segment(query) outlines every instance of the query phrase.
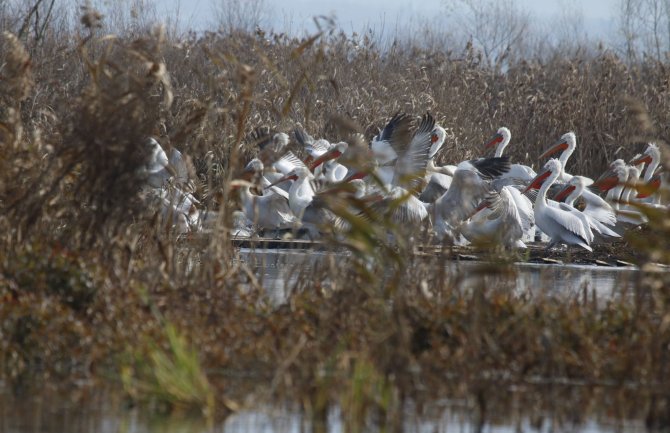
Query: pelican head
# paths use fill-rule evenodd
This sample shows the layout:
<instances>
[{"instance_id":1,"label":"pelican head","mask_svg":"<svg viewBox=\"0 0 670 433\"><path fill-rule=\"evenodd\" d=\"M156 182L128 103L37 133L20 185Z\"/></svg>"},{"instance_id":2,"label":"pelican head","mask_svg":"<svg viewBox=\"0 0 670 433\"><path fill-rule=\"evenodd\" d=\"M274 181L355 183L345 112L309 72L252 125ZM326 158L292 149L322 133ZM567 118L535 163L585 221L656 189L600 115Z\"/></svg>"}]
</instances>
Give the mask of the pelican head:
<instances>
[{"instance_id":1,"label":"pelican head","mask_svg":"<svg viewBox=\"0 0 670 433\"><path fill-rule=\"evenodd\" d=\"M644 164L650 164L654 161L660 160L660 150L657 144L653 143L649 143L647 147L642 155L636 155L630 163L630 164L634 166L638 166Z\"/></svg>"},{"instance_id":2,"label":"pelican head","mask_svg":"<svg viewBox=\"0 0 670 433\"><path fill-rule=\"evenodd\" d=\"M611 163L608 169L592 184L603 192L606 192L613 188L618 184L626 181L628 176L625 162L621 159L617 159Z\"/></svg>"},{"instance_id":3,"label":"pelican head","mask_svg":"<svg viewBox=\"0 0 670 433\"><path fill-rule=\"evenodd\" d=\"M566 159L572 153L576 147L576 136L574 132L569 132L562 135L560 139L557 141L542 154L539 158L542 159L546 158L558 152L563 152L562 159ZM568 155L564 157L563 155Z\"/></svg>"},{"instance_id":4,"label":"pelican head","mask_svg":"<svg viewBox=\"0 0 670 433\"><path fill-rule=\"evenodd\" d=\"M543 168L536 176L528 185L523 192L524 193L532 189L539 189L548 178L552 176L556 177L560 174L562 170L562 166L561 162L557 159L552 158L546 162Z\"/></svg>"},{"instance_id":5,"label":"pelican head","mask_svg":"<svg viewBox=\"0 0 670 433\"><path fill-rule=\"evenodd\" d=\"M264 172L264 165L260 159L256 158L253 158L245 167L245 172L260 173Z\"/></svg>"},{"instance_id":6,"label":"pelican head","mask_svg":"<svg viewBox=\"0 0 670 433\"><path fill-rule=\"evenodd\" d=\"M339 158L348 148L348 143L344 142L338 142L330 147L330 150L326 152L318 158L313 161L310 165L310 170L315 170L318 166L327 161L333 160Z\"/></svg>"},{"instance_id":7,"label":"pelican head","mask_svg":"<svg viewBox=\"0 0 670 433\"><path fill-rule=\"evenodd\" d=\"M502 145L502 148L506 147L509 142L511 138L511 133L508 128L503 126L499 128L496 132L489 140L485 145L485 150L496 146Z\"/></svg>"},{"instance_id":8,"label":"pelican head","mask_svg":"<svg viewBox=\"0 0 670 433\"><path fill-rule=\"evenodd\" d=\"M562 201L569 197L572 192L576 190L577 191L576 196L581 195L585 188L594 183L591 179L581 176L576 175L571 178L562 190L555 195L554 200L558 202Z\"/></svg>"}]
</instances>

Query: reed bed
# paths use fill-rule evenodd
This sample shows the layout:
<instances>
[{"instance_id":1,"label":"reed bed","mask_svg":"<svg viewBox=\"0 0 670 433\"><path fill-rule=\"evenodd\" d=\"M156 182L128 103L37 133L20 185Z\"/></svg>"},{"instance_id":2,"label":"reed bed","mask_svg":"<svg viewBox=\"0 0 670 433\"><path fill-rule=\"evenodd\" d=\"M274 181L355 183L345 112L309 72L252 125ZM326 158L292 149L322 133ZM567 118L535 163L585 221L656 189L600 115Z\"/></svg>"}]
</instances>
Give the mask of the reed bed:
<instances>
[{"instance_id":1,"label":"reed bed","mask_svg":"<svg viewBox=\"0 0 670 433\"><path fill-rule=\"evenodd\" d=\"M358 131L368 138L395 112L432 113L451 133L439 160L452 162L479 155L486 138L502 124L512 129L511 159L532 164L541 151L563 133L574 129L579 140L571 171L594 176L614 157L628 158L642 149L644 140L669 136L667 64L651 62L629 65L604 49L590 56L518 60L503 73L488 69L472 46L446 53L398 43L384 52L364 37L349 37L329 29L304 40L269 33L210 33L169 39L159 28L134 37L103 35L95 11L84 10L81 33L45 37L36 48L4 32L0 52L0 251L0 379L19 384L41 378L55 382L96 379L117 382L131 400L147 402L157 410L202 412L217 418L254 405L284 403L300 407L318 431L334 406L339 408L349 430L401 427L403 410L411 403L419 410L442 398L465 398L483 423L495 419L519 401L533 402L523 414L549 413L570 422L592 415L595 406L619 418L645 418L650 427L668 428L670 321L667 274L647 274L635 292L601 300L588 293L566 298L547 290L519 293L495 287L461 290L440 256L428 259L410 256L410 244L389 245L378 240L399 229L387 222L359 226L348 238L331 246L348 250L308 269L295 269L295 279L284 301L276 304L251 269L239 261L229 238L230 214L238 205L230 183L256 151L247 138L259 126L285 132L300 124L314 136L343 139ZM188 250L161 224L142 191L141 167L149 151L141 144L149 134L191 156L196 194L206 208L221 212L215 229L202 250ZM637 239L650 259L667 262L667 214L652 218L653 235ZM510 272L503 262L481 268L482 273ZM563 406L555 396L567 395Z\"/></svg>"}]
</instances>

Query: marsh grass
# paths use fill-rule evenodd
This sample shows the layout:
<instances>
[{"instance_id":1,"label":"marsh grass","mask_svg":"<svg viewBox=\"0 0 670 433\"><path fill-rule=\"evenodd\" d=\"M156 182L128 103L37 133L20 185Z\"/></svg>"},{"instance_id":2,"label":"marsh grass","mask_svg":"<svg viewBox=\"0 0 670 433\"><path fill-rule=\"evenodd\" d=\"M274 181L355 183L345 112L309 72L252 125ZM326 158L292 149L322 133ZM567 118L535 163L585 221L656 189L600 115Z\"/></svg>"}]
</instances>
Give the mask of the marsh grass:
<instances>
[{"instance_id":1,"label":"marsh grass","mask_svg":"<svg viewBox=\"0 0 670 433\"><path fill-rule=\"evenodd\" d=\"M338 406L350 431L400 426L402 409L411 404L420 409L446 396L465 399L484 423L510 413L507 398L515 388L531 413L552 413L560 420L586 417L601 410L622 418L646 417L650 426L667 427L670 331L666 273L645 277L635 292L602 300L587 296L561 297L549 291L522 293L497 287L459 288L459 275L448 274L445 257L418 258L404 230L362 204L335 197L327 205L352 223L350 235L325 242L326 251L346 251L308 269L297 269L283 302L277 303L251 267L241 261L228 236L232 212L238 205L230 182L256 150L245 138L260 125L287 132L299 123L314 136L340 140L362 132L368 139L395 111L431 112L452 134L438 160L452 162L479 155L479 147L499 125L507 125L514 133L510 153L514 161L532 163L545 146L567 130L576 130L580 144L570 170L593 176L615 156L627 158L640 150L637 140L668 136L667 64L652 62L628 65L606 50L587 57L518 60L503 75L481 65L471 45L455 54L399 44L384 52L368 39L350 38L328 28L305 40L260 32L209 33L170 41L159 29L136 36L105 36L89 18L82 34L47 40L32 58L17 39L5 33L1 54L0 171L0 379L14 381L38 377L60 380L110 376L124 385L129 399L170 408L188 407L225 417L234 409L281 402L298 405L317 427ZM151 135L191 156L195 170L196 194L208 209L220 212L217 226L197 251L188 249L157 223L156 210L146 206L138 173L146 155L144 137ZM666 229L652 249L654 260L665 260ZM555 397L565 392L598 404L557 403ZM665 227L667 215L658 214L653 227ZM367 214L367 218L356 218L349 205ZM480 272L509 272L505 266ZM640 104L649 115L638 117Z\"/></svg>"},{"instance_id":2,"label":"marsh grass","mask_svg":"<svg viewBox=\"0 0 670 433\"><path fill-rule=\"evenodd\" d=\"M179 334L177 330L171 324L165 324L165 337L167 341L167 347L163 348L154 344L146 344L149 348L148 353L143 354L139 353L134 354L135 362L131 365L123 366L121 370L121 378L125 392L136 401L144 401L148 400L155 404L164 405L166 411L195 409L202 411L205 416L211 416L214 412L214 395L200 362L198 352L188 345L184 336Z\"/></svg>"}]
</instances>

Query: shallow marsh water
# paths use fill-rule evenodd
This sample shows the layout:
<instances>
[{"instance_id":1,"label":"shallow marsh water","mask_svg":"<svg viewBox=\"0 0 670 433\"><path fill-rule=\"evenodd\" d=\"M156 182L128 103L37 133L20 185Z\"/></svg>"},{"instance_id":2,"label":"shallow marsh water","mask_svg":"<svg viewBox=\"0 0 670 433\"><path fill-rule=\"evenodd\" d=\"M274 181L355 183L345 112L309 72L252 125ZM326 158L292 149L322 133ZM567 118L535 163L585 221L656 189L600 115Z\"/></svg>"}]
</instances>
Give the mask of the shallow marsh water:
<instances>
[{"instance_id":1,"label":"shallow marsh water","mask_svg":"<svg viewBox=\"0 0 670 433\"><path fill-rule=\"evenodd\" d=\"M493 265L477 261L463 260L451 260L445 262L448 275L454 276L454 280L461 289L471 289L481 287L507 288L519 292L530 292L549 291L556 294L581 295L586 291L589 295L595 294L598 298L615 296L633 289L640 277L640 271L635 267L630 266L618 267L604 267L574 264L544 264L520 262L503 265ZM270 249L260 250L240 249L240 260L252 268L274 301L279 302L286 296L286 291L290 289L300 277L301 273L307 272L316 265L339 260L339 253L285 249Z\"/></svg>"},{"instance_id":2,"label":"shallow marsh water","mask_svg":"<svg viewBox=\"0 0 670 433\"><path fill-rule=\"evenodd\" d=\"M208 424L199 419L152 416L137 408L127 408L120 391L96 391L94 387L85 391L65 392L49 391L38 386L17 395L0 384L0 433L55 433L59 432L140 433L159 431L163 432L196 433L219 432L261 432L274 433L311 431L310 427L298 411L289 409L275 409L265 408L241 411L217 423ZM633 267L611 268L577 265L558 265L519 263L505 266L506 272L491 272L490 266L477 261L452 261L446 263L449 274L460 275L455 281L463 289L494 285L522 292L547 290L568 295L610 297L625 293L635 287L641 272ZM475 431L496 432L536 431L623 432L644 430L644 423L639 420L623 421L593 416L574 422L545 418L540 422L527 416L527 412L520 411L516 414L501 414L500 419L487 420L484 425L477 425L476 409L473 404L449 401L437 404L428 414L417 415L410 410L404 420L404 431L419 432L471 432ZM242 249L238 258L253 270L260 283L267 289L274 302L281 303L299 277L298 269L305 273L317 265L337 266L338 255L333 253L298 250L254 250ZM328 418L327 431L337 432L345 430L336 412Z\"/></svg>"},{"instance_id":3,"label":"shallow marsh water","mask_svg":"<svg viewBox=\"0 0 670 433\"><path fill-rule=\"evenodd\" d=\"M0 433L149 433L153 432L174 433L296 433L313 430L298 411L287 409L282 410L267 408L240 411L219 422L209 423L197 417L149 415L139 409L126 407L119 393L108 391L76 393L72 396L64 397L53 391L15 397L0 394ZM564 431L591 433L620 432L635 432L644 430L644 423L639 420L623 422L606 417L577 423L569 420L545 417L519 417L514 414L506 414L486 423L478 428L474 409L467 404L457 401L439 402L419 417L409 411L403 423L403 431L420 433L461 432L476 432L503 433L525 431L545 432ZM338 411L332 411L328 417L326 431L333 432L345 431L345 427L340 421Z\"/></svg>"}]
</instances>

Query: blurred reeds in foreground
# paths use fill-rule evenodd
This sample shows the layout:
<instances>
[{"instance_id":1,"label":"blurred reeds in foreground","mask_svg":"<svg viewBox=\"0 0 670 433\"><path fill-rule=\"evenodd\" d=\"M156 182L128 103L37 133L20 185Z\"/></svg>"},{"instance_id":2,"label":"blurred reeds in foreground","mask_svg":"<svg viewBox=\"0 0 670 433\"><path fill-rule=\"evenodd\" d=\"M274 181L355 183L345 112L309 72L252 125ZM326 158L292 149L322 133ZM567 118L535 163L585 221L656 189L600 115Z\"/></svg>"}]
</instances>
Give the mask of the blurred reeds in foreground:
<instances>
[{"instance_id":1,"label":"blurred reeds in foreground","mask_svg":"<svg viewBox=\"0 0 670 433\"><path fill-rule=\"evenodd\" d=\"M501 389L528 388L529 410L587 414L599 406L621 418L646 416L650 425L668 427L670 322L667 274L645 277L636 291L607 299L560 297L549 290L519 293L488 286L466 291L458 288L456 275L448 275L441 256L425 260L407 254L412 245L386 246L365 233L373 228L383 234L399 229L388 222L359 226L349 238L335 244L356 254L334 256L323 265L296 271L297 281L278 306L248 267L240 263L227 233L237 198L229 185L256 150L244 139L260 125L287 132L299 123L313 135L342 139L357 131L369 138L394 111L432 112L453 136L438 160L453 162L481 154L480 144L501 124L512 129L511 159L531 164L544 147L565 131L575 130L579 140L573 173L595 174L615 157L630 158L649 137L667 137L670 113L666 63L652 62L628 65L606 50L591 56L513 61L504 74L481 65L471 45L455 55L400 44L383 53L372 42L326 31L303 40L263 32L190 35L174 41L158 29L136 37L103 35L88 10L81 35L44 40L32 56L19 39L5 32L0 51L0 251L0 378L17 382L41 376L56 381L109 376L123 382L129 398L157 400L169 409L186 406L221 415L254 402L287 402L301 406L316 423L325 422L329 409L336 405L353 431L371 423L388 427L400 425L399 410L409 401L422 405L446 396L469 398L485 420L504 412L506 395ZM196 193L208 209L220 211L219 223L201 252L184 249L162 224L142 192L142 170L148 151L143 142L151 135L191 156L196 172ZM667 214L653 220L657 243L649 246L650 258L667 262ZM572 384L581 397L599 402L593 406L556 402L556 388ZM643 123L630 100L646 109ZM604 400L594 388L615 396Z\"/></svg>"}]
</instances>

